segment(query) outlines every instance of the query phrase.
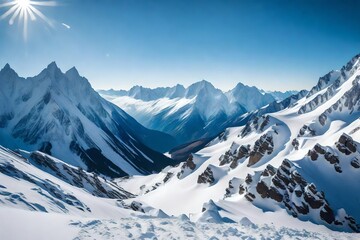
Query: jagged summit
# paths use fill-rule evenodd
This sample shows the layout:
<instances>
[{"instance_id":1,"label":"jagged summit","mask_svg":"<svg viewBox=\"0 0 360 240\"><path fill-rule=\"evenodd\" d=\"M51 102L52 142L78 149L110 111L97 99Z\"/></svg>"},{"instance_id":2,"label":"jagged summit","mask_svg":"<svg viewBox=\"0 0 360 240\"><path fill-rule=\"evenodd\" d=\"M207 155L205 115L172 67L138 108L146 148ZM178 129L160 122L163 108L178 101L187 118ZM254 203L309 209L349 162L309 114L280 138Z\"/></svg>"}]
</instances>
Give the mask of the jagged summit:
<instances>
[{"instance_id":1,"label":"jagged summit","mask_svg":"<svg viewBox=\"0 0 360 240\"><path fill-rule=\"evenodd\" d=\"M0 102L0 108L6 109L11 108L7 99L8 96L16 90L16 86L19 82L23 82L24 79L20 77L19 76L10 66L9 64L6 64L3 69L0 70L0 99L2 95L6 100L3 100L3 102ZM0 115L0 126L1 124L1 113Z\"/></svg>"},{"instance_id":2,"label":"jagged summit","mask_svg":"<svg viewBox=\"0 0 360 240\"><path fill-rule=\"evenodd\" d=\"M68 76L74 76L79 77L80 75L78 71L75 66L73 67L67 71L66 72L65 74Z\"/></svg>"},{"instance_id":3,"label":"jagged summit","mask_svg":"<svg viewBox=\"0 0 360 240\"><path fill-rule=\"evenodd\" d=\"M359 65L360 63L360 54L358 54L355 56L344 66L343 67L341 70L345 70L348 71L354 67L355 65Z\"/></svg>"},{"instance_id":4,"label":"jagged summit","mask_svg":"<svg viewBox=\"0 0 360 240\"><path fill-rule=\"evenodd\" d=\"M63 73L56 63L55 61L52 62L43 70L52 75L52 77L56 75L55 74L59 75Z\"/></svg>"},{"instance_id":5,"label":"jagged summit","mask_svg":"<svg viewBox=\"0 0 360 240\"><path fill-rule=\"evenodd\" d=\"M11 67L9 63L8 63L0 70L0 74L4 75L5 74L9 75L18 76L18 75Z\"/></svg>"},{"instance_id":6,"label":"jagged summit","mask_svg":"<svg viewBox=\"0 0 360 240\"><path fill-rule=\"evenodd\" d=\"M11 69L11 67L9 63L6 63L4 67L3 66L2 70L7 70Z\"/></svg>"},{"instance_id":7,"label":"jagged summit","mask_svg":"<svg viewBox=\"0 0 360 240\"><path fill-rule=\"evenodd\" d=\"M197 96L200 92L209 94L218 92L221 90L216 89L211 83L205 80L202 80L191 85L186 89L185 93L185 97L187 98L191 98Z\"/></svg>"},{"instance_id":8,"label":"jagged summit","mask_svg":"<svg viewBox=\"0 0 360 240\"><path fill-rule=\"evenodd\" d=\"M129 174L143 174L158 171L172 162L171 160L150 148L166 148L170 144L174 144L174 139L168 135L147 129L142 126L131 117L119 108L103 99L91 86L87 79L79 75L78 71L74 67L64 74L54 61L37 76L27 78L25 82L15 74L0 74L0 82L4 82L0 94L0 129L1 133L0 144L11 149L21 148L29 151L40 150L64 160L73 165L110 176L123 176ZM152 139L162 139L156 141Z\"/></svg>"},{"instance_id":9,"label":"jagged summit","mask_svg":"<svg viewBox=\"0 0 360 240\"><path fill-rule=\"evenodd\" d=\"M59 69L59 67L58 67L56 62L54 61L52 61L49 65L48 63L47 69Z\"/></svg>"},{"instance_id":10,"label":"jagged summit","mask_svg":"<svg viewBox=\"0 0 360 240\"><path fill-rule=\"evenodd\" d=\"M238 83L235 88L226 93L226 94L228 98L231 103L238 103L244 106L249 111L255 110L272 102L276 100L272 95L266 93L262 93L259 89L253 86L252 87L245 85L241 83Z\"/></svg>"}]
</instances>

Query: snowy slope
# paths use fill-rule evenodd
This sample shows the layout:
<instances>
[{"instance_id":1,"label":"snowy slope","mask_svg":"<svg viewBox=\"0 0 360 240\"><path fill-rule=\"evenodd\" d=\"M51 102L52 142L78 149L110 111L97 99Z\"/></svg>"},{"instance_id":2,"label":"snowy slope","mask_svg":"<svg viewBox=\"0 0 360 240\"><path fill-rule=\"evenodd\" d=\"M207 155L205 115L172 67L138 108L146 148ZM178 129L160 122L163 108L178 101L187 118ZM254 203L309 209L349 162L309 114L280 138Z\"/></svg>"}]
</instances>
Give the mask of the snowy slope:
<instances>
[{"instance_id":1,"label":"snowy slope","mask_svg":"<svg viewBox=\"0 0 360 240\"><path fill-rule=\"evenodd\" d=\"M75 67L64 73L57 67L55 63L51 63L48 67L35 77L25 79L18 76L14 70L7 64L0 72L0 144L11 149L24 149L30 151L39 150L52 155L65 161L70 164L110 176L123 176L129 174L144 174L159 170L174 162L150 148L144 144L154 147L158 144L166 149L174 144L174 139L168 135L147 129L142 126L122 110L102 98L91 87L90 83L84 78L80 76Z\"/></svg>"},{"instance_id":2,"label":"snowy slope","mask_svg":"<svg viewBox=\"0 0 360 240\"><path fill-rule=\"evenodd\" d=\"M207 239L216 237L221 239L248 238L254 237L259 238L264 237L273 238L280 235L290 239L308 238L335 239L356 239L356 236L349 234L332 232L320 226L310 225L306 231L298 227L287 227L270 224L255 224L244 218L237 223L218 224L200 220L192 223L186 215L171 217L156 209L134 202L128 207L123 200L134 196L121 188L114 182L107 181L95 175L75 168L59 160L45 154L37 152L29 153L22 151L21 155L1 146L0 151L0 238L5 240L22 239L152 239L190 239ZM118 193L124 197L102 196L106 192ZM76 178L77 184L73 183ZM82 186L78 185L81 181Z\"/></svg>"},{"instance_id":3,"label":"snowy slope","mask_svg":"<svg viewBox=\"0 0 360 240\"><path fill-rule=\"evenodd\" d=\"M164 169L161 173L144 177L135 177L119 183L125 188L139 195L138 200L159 208L170 214L191 214L192 219L208 219L208 221L238 221L244 216L257 223L269 223L305 226L309 222L323 225L334 230L360 232L360 213L359 209L360 195L358 184L360 180L360 121L360 54L339 70L330 73L331 77L326 76L319 79L319 83L308 93L304 92L285 107L276 112L267 111L249 118L246 125L227 129L203 149L189 157L187 161L174 168Z\"/></svg>"},{"instance_id":4,"label":"snowy slope","mask_svg":"<svg viewBox=\"0 0 360 240\"><path fill-rule=\"evenodd\" d=\"M220 224L214 223L192 222L188 220L186 216L166 218L146 217L137 217L133 216L124 218L117 217L111 218L84 218L55 214L48 214L18 210L8 209L0 209L0 223L5 231L0 231L0 238L6 240L29 239L38 239L45 240L49 239L58 240L83 239L110 239L114 240L121 239L159 239L163 240L170 239L245 239L315 239L357 240L359 236L354 234L335 232L324 229L319 226L311 229L306 229L299 227L287 228L289 227L278 227L271 224L254 224L245 219L238 223L224 223ZM17 229L13 231L9 230Z\"/></svg>"},{"instance_id":5,"label":"snowy slope","mask_svg":"<svg viewBox=\"0 0 360 240\"><path fill-rule=\"evenodd\" d=\"M97 216L128 216L125 210L117 206L117 199L123 199L134 196L111 182L107 182L103 179L84 171L74 171L73 177L71 177L69 169L74 168L54 158L50 160L62 165L67 166L67 168L59 168L59 173L68 177L61 179L58 174L51 174L51 171L42 170L33 165L31 160L11 151L11 150L1 147L0 150L0 204L1 208L14 208L24 210L48 213L58 213L84 217ZM71 180L74 176L82 186L77 187ZM113 199L109 198L111 192L113 195ZM101 198L106 196L108 198Z\"/></svg>"},{"instance_id":6,"label":"snowy slope","mask_svg":"<svg viewBox=\"0 0 360 240\"><path fill-rule=\"evenodd\" d=\"M284 93L276 92L277 96L263 92L255 87L250 87L240 83L231 91L224 93L220 90L215 88L211 83L204 80L193 84L185 89L181 84L170 88L160 88L152 89L136 86L127 91L121 90L117 91L112 89L107 91L101 90L99 92L102 96L123 109L146 127L168 133L176 138L179 144L188 143L203 138L213 137L231 125L230 120L234 120L240 115L248 111L252 111L273 102L289 97L291 92Z\"/></svg>"}]
</instances>

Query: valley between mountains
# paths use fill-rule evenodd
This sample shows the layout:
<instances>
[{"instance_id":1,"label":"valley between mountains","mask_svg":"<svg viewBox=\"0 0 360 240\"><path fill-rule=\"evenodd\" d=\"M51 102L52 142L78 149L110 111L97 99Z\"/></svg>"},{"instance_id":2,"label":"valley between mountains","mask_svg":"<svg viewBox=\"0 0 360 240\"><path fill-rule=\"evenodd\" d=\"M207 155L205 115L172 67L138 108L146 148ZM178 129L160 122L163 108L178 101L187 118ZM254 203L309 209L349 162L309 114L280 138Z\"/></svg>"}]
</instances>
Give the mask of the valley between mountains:
<instances>
[{"instance_id":1,"label":"valley between mountains","mask_svg":"<svg viewBox=\"0 0 360 240\"><path fill-rule=\"evenodd\" d=\"M318 80L311 89L285 92L269 92L239 83L230 91L224 92L204 80L185 87L181 85L153 89L137 86L128 90L94 90L88 81L74 68L64 72L53 62L35 77L22 78L7 64L0 73L0 239L25 239L29 231L37 239L276 239L359 239L360 223L360 55L356 55L340 69L329 72ZM3 229L22 229L9 231Z\"/></svg>"}]
</instances>

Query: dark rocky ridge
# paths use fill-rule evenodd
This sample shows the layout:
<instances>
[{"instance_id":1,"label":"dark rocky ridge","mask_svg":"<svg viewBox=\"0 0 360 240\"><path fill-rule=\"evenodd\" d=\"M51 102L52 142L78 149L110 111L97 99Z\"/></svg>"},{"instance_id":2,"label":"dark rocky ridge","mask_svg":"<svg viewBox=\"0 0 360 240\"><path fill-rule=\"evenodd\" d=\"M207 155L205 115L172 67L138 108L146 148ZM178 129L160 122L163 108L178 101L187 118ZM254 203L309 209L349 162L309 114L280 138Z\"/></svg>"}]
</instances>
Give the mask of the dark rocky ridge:
<instances>
[{"instance_id":1,"label":"dark rocky ridge","mask_svg":"<svg viewBox=\"0 0 360 240\"><path fill-rule=\"evenodd\" d=\"M229 186L226 190L225 197L229 197L234 194L242 194L249 201L256 205L258 198L273 201L273 204L278 205L284 208L294 217L302 219L304 218L301 216L307 216L311 219L314 214L318 214L318 217L328 226L335 229L339 226L344 226L355 232L360 232L360 227L351 216L346 215L346 216L337 215L335 209L331 207L326 199L324 192L318 191L314 183L308 183L297 170L293 163L288 160L284 160L281 166L277 169L270 165L267 165L266 169L259 174L252 175L248 175L245 180L238 179L234 179L229 182ZM318 146L317 151L324 152ZM291 200L296 198L296 201Z\"/></svg>"},{"instance_id":2,"label":"dark rocky ridge","mask_svg":"<svg viewBox=\"0 0 360 240\"><path fill-rule=\"evenodd\" d=\"M136 196L128 192L120 187L115 183L94 173L89 173L80 168L76 168L69 165L53 159L45 154L38 152L33 152L30 156L29 160L32 164L41 169L74 186L85 189L94 195L99 197L103 197L117 199L126 199L135 197Z\"/></svg>"},{"instance_id":3,"label":"dark rocky ridge","mask_svg":"<svg viewBox=\"0 0 360 240\"><path fill-rule=\"evenodd\" d=\"M215 181L213 174L213 171L212 171L210 166L206 168L204 172L200 175L199 176L197 182L199 184L207 184L205 183L213 184Z\"/></svg>"}]
</instances>

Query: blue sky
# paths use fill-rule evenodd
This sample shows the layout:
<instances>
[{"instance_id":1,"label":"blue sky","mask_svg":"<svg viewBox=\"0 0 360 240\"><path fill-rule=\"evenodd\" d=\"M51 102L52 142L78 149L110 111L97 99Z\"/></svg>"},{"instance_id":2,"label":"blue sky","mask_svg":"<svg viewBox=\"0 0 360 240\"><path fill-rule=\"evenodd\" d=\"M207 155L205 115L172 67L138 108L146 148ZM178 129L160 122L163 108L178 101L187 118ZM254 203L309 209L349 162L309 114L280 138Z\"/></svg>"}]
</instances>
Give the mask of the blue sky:
<instances>
[{"instance_id":1,"label":"blue sky","mask_svg":"<svg viewBox=\"0 0 360 240\"><path fill-rule=\"evenodd\" d=\"M228 90L240 82L268 90L307 89L314 85L319 77L333 69L338 69L352 57L360 52L360 1L341 0L286 0L243 1L183 0L125 0L70 0L62 1L58 0L58 7L39 7L41 11L53 21L54 27L50 27L40 20L30 23L27 42L23 38L21 25L16 24L9 26L6 20L0 21L0 66L8 63L22 76L32 76L38 73L52 61L56 61L59 66L64 71L74 66L87 78L96 89L127 89L134 85L141 85L149 87L170 86L180 83L186 86L196 81L206 79L220 89ZM69 25L70 29L66 28L62 23Z\"/></svg>"}]
</instances>

